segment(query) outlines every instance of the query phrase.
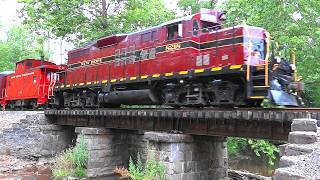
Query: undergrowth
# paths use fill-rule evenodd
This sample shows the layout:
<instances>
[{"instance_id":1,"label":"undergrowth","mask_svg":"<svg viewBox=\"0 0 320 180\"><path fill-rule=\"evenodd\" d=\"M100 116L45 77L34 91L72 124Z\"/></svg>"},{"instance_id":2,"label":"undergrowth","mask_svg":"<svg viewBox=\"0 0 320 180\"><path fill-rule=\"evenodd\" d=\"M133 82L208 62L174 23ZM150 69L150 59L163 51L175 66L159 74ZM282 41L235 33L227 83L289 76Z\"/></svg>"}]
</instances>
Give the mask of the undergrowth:
<instances>
[{"instance_id":1,"label":"undergrowth","mask_svg":"<svg viewBox=\"0 0 320 180\"><path fill-rule=\"evenodd\" d=\"M264 159L268 162L269 165L274 165L274 163L276 159L276 155L277 155L279 151L278 147L266 140L259 140L240 138L228 138L227 145L228 152L229 156L234 156L238 154L239 153L247 151L252 151L255 155Z\"/></svg>"},{"instance_id":2,"label":"undergrowth","mask_svg":"<svg viewBox=\"0 0 320 180\"><path fill-rule=\"evenodd\" d=\"M67 150L57 157L54 165L52 169L54 178L55 179L59 180L69 176L81 178L86 176L86 167L88 159L88 152L86 143L83 135L81 134L78 142L76 146Z\"/></svg>"},{"instance_id":3,"label":"undergrowth","mask_svg":"<svg viewBox=\"0 0 320 180\"><path fill-rule=\"evenodd\" d=\"M135 162L130 156L129 164L129 168L128 169L124 168L117 168L113 171L117 174L121 176L121 179L142 180L165 180L165 173L166 169L164 164L153 154L149 157L147 159L143 166L143 164L139 153L138 152L137 159Z\"/></svg>"}]
</instances>

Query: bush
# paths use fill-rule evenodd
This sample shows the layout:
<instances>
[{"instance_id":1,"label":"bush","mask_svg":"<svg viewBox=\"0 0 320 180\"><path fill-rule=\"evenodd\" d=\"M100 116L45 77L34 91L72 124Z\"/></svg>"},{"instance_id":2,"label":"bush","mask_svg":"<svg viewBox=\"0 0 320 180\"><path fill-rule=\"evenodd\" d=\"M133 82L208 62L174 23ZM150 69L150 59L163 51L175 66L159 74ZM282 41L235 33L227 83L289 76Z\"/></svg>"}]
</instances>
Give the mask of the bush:
<instances>
[{"instance_id":1,"label":"bush","mask_svg":"<svg viewBox=\"0 0 320 180\"><path fill-rule=\"evenodd\" d=\"M53 167L53 175L55 179L62 179L69 176L83 178L81 177L86 177L86 167L88 159L88 152L85 140L83 135L81 133L79 140L79 141L75 147L73 148L68 149L56 158L56 161Z\"/></svg>"},{"instance_id":2,"label":"bush","mask_svg":"<svg viewBox=\"0 0 320 180\"><path fill-rule=\"evenodd\" d=\"M256 156L263 158L261 159L266 159L269 165L274 165L275 159L276 161L276 156L279 151L278 147L266 140L259 140L240 138L228 138L227 145L228 152L229 156L233 156L237 155L237 154L248 150L248 149L253 152Z\"/></svg>"}]
</instances>

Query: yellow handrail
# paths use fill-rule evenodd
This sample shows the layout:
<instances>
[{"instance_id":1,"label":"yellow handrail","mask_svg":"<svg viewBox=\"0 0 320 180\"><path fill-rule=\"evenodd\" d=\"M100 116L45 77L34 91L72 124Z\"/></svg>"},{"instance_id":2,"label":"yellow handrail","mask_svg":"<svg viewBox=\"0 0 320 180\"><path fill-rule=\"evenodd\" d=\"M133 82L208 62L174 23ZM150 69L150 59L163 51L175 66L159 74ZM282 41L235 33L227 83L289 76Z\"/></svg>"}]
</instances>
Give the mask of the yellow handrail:
<instances>
[{"instance_id":1,"label":"yellow handrail","mask_svg":"<svg viewBox=\"0 0 320 180\"><path fill-rule=\"evenodd\" d=\"M291 53L292 64L295 66L294 73L294 81L297 81L298 80L297 75L296 62L296 58L295 51L292 50Z\"/></svg>"},{"instance_id":2,"label":"yellow handrail","mask_svg":"<svg viewBox=\"0 0 320 180\"><path fill-rule=\"evenodd\" d=\"M270 55L270 40L271 38L269 32L264 33L266 34L266 49L265 64L265 86L268 86L269 84L269 64L268 60Z\"/></svg>"},{"instance_id":3,"label":"yellow handrail","mask_svg":"<svg viewBox=\"0 0 320 180\"><path fill-rule=\"evenodd\" d=\"M250 68L251 64L252 52L252 40L248 29L247 27L245 28L248 38L249 36L249 50L248 54L249 53L247 62L246 75L246 80L249 81L250 81Z\"/></svg>"}]
</instances>

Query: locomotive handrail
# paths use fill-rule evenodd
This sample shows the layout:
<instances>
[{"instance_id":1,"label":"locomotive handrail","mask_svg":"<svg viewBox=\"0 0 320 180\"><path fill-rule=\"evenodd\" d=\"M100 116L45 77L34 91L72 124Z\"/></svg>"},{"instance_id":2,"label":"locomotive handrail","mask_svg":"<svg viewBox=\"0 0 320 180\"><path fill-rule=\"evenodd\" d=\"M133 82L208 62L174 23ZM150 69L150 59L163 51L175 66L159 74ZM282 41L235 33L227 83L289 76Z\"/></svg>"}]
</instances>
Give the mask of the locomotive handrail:
<instances>
[{"instance_id":1,"label":"locomotive handrail","mask_svg":"<svg viewBox=\"0 0 320 180\"><path fill-rule=\"evenodd\" d=\"M268 32L264 33L266 34L266 50L265 63L264 61L265 65L265 86L268 86L269 84L269 65L268 61L270 54L270 42L271 38L269 33Z\"/></svg>"}]
</instances>

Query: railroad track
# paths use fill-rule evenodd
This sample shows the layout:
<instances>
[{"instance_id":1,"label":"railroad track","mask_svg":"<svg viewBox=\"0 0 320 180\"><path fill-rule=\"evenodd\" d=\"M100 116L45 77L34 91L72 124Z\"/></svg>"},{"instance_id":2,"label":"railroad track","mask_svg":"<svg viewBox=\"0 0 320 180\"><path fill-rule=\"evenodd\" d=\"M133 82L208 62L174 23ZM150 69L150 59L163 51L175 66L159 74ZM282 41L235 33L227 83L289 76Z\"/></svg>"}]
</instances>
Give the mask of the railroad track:
<instances>
[{"instance_id":1,"label":"railroad track","mask_svg":"<svg viewBox=\"0 0 320 180\"><path fill-rule=\"evenodd\" d=\"M117 109L112 109L78 110L74 109L64 110L46 110L45 114L54 124L74 126L100 127L135 130L178 132L190 134L205 135L228 136L259 138L263 138L275 140L286 140L289 134L292 120L296 118L312 118L320 120L320 108L182 108L178 109L170 108L119 108Z\"/></svg>"}]
</instances>

